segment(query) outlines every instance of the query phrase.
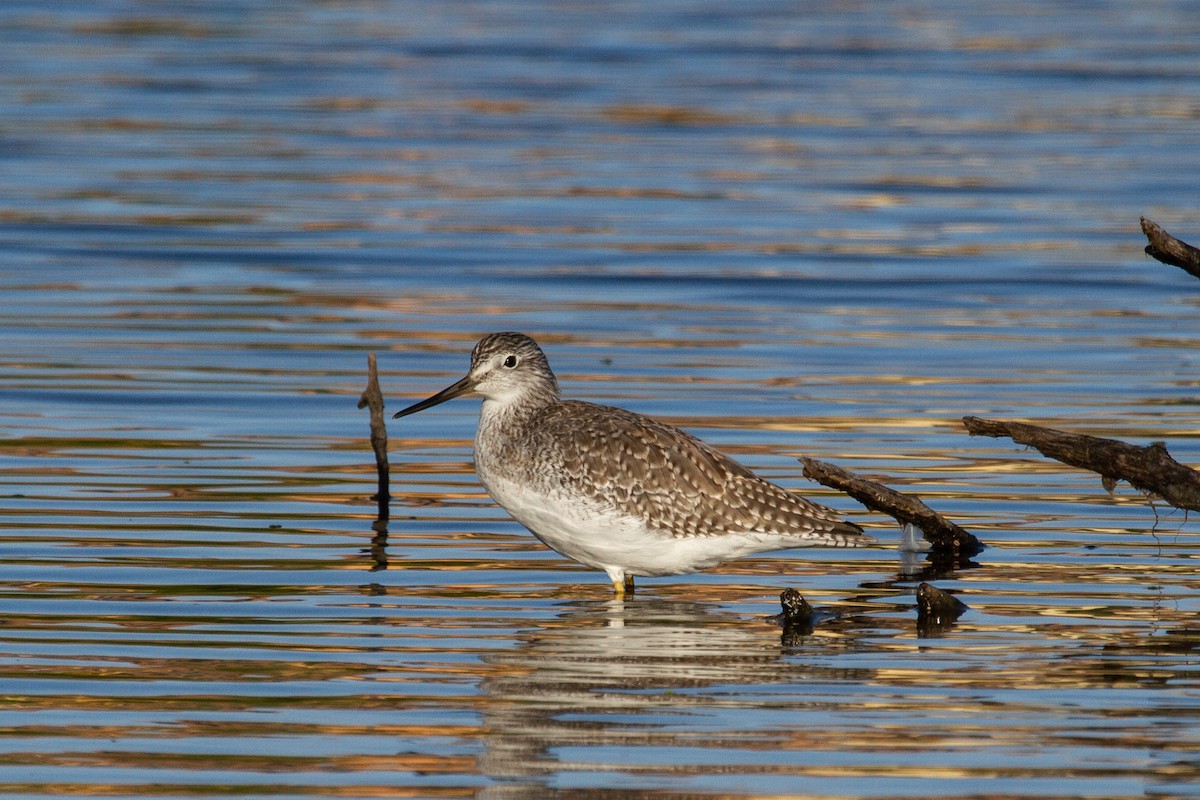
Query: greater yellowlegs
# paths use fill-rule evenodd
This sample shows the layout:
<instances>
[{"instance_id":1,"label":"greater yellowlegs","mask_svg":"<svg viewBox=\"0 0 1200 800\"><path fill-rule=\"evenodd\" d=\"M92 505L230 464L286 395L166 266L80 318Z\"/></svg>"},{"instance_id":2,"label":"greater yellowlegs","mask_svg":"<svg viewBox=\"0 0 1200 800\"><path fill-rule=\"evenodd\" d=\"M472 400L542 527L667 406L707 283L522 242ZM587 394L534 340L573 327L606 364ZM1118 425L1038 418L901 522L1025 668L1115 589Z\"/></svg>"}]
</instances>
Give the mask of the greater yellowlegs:
<instances>
[{"instance_id":1,"label":"greater yellowlegs","mask_svg":"<svg viewBox=\"0 0 1200 800\"><path fill-rule=\"evenodd\" d=\"M633 588L633 577L691 573L739 556L788 548L814 546L853 547L874 543L858 526L841 520L835 512L770 483L688 433L645 416L614 407L561 399L558 384L543 352L530 336L504 331L486 336L475 345L467 375L446 389L393 415L397 419L463 395L479 394L484 398L473 448L477 475L491 497L546 545L572 560L606 571L618 596Z\"/></svg>"}]
</instances>

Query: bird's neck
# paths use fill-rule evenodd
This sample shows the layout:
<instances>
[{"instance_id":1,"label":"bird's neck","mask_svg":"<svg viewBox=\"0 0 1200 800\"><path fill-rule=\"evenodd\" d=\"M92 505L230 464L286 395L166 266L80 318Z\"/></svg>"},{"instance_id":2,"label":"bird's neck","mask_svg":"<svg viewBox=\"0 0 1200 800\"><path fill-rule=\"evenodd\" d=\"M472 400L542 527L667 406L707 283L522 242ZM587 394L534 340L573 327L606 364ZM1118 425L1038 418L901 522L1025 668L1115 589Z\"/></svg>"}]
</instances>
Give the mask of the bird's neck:
<instances>
[{"instance_id":1,"label":"bird's neck","mask_svg":"<svg viewBox=\"0 0 1200 800\"><path fill-rule=\"evenodd\" d=\"M560 402L556 392L535 393L529 392L518 396L494 398L485 398L482 405L480 420L480 433L486 428L498 430L502 436L516 436L547 408Z\"/></svg>"}]
</instances>

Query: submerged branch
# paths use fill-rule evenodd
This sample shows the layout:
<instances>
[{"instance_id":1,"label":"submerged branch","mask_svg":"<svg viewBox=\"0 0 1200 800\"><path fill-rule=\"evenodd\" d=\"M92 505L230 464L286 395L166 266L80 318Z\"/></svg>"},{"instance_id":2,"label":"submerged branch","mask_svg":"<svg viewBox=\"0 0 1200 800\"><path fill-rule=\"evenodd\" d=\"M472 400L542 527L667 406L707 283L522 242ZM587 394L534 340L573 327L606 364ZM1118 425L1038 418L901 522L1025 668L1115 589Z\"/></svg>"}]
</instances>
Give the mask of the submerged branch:
<instances>
[{"instance_id":1,"label":"submerged branch","mask_svg":"<svg viewBox=\"0 0 1200 800\"><path fill-rule=\"evenodd\" d=\"M927 540L933 544L935 553L949 553L969 556L979 552L985 547L975 536L930 508L915 495L907 495L828 463L801 456L805 476L822 484L846 493L867 507L892 516L902 524L911 524L919 528Z\"/></svg>"},{"instance_id":2,"label":"submerged branch","mask_svg":"<svg viewBox=\"0 0 1200 800\"><path fill-rule=\"evenodd\" d=\"M1164 263L1179 267L1195 277L1200 278L1200 250L1172 236L1151 220L1141 216L1141 227L1150 244L1144 249L1147 254Z\"/></svg>"},{"instance_id":3,"label":"submerged branch","mask_svg":"<svg viewBox=\"0 0 1200 800\"><path fill-rule=\"evenodd\" d=\"M1046 456L1069 465L1101 474L1104 487L1111 492L1117 481L1124 480L1140 490L1158 495L1176 508L1200 511L1200 474L1174 460L1161 442L1142 447L1118 440L1075 434L1030 424L986 419L968 416L962 419L969 434L1010 438L1017 443L1033 447Z\"/></svg>"}]
</instances>

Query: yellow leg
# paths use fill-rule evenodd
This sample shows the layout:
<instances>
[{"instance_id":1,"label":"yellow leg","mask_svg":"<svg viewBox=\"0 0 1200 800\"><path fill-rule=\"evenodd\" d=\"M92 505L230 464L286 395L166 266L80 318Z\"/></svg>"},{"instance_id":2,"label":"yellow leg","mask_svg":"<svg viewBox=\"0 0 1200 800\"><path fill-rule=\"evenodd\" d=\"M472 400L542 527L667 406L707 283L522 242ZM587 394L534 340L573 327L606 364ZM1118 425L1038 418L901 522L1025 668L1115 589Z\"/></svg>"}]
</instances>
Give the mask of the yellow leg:
<instances>
[{"instance_id":1,"label":"yellow leg","mask_svg":"<svg viewBox=\"0 0 1200 800\"><path fill-rule=\"evenodd\" d=\"M634 594L634 576L628 575L624 575L617 578L612 578L612 594L621 597L628 595Z\"/></svg>"}]
</instances>

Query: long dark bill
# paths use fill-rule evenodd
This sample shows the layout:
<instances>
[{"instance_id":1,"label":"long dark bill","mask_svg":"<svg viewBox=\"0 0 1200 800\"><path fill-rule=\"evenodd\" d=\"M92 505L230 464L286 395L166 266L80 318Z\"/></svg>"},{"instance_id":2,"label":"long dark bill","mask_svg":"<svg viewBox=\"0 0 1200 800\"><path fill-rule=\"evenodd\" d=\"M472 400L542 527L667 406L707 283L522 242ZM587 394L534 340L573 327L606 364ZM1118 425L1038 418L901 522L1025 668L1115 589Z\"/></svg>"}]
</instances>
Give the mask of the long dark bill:
<instances>
[{"instance_id":1,"label":"long dark bill","mask_svg":"<svg viewBox=\"0 0 1200 800\"><path fill-rule=\"evenodd\" d=\"M452 385L432 396L416 403L394 414L393 419L398 418L419 412L460 396L468 394L474 390L475 384L470 380L470 376L467 376Z\"/></svg>"}]
</instances>

